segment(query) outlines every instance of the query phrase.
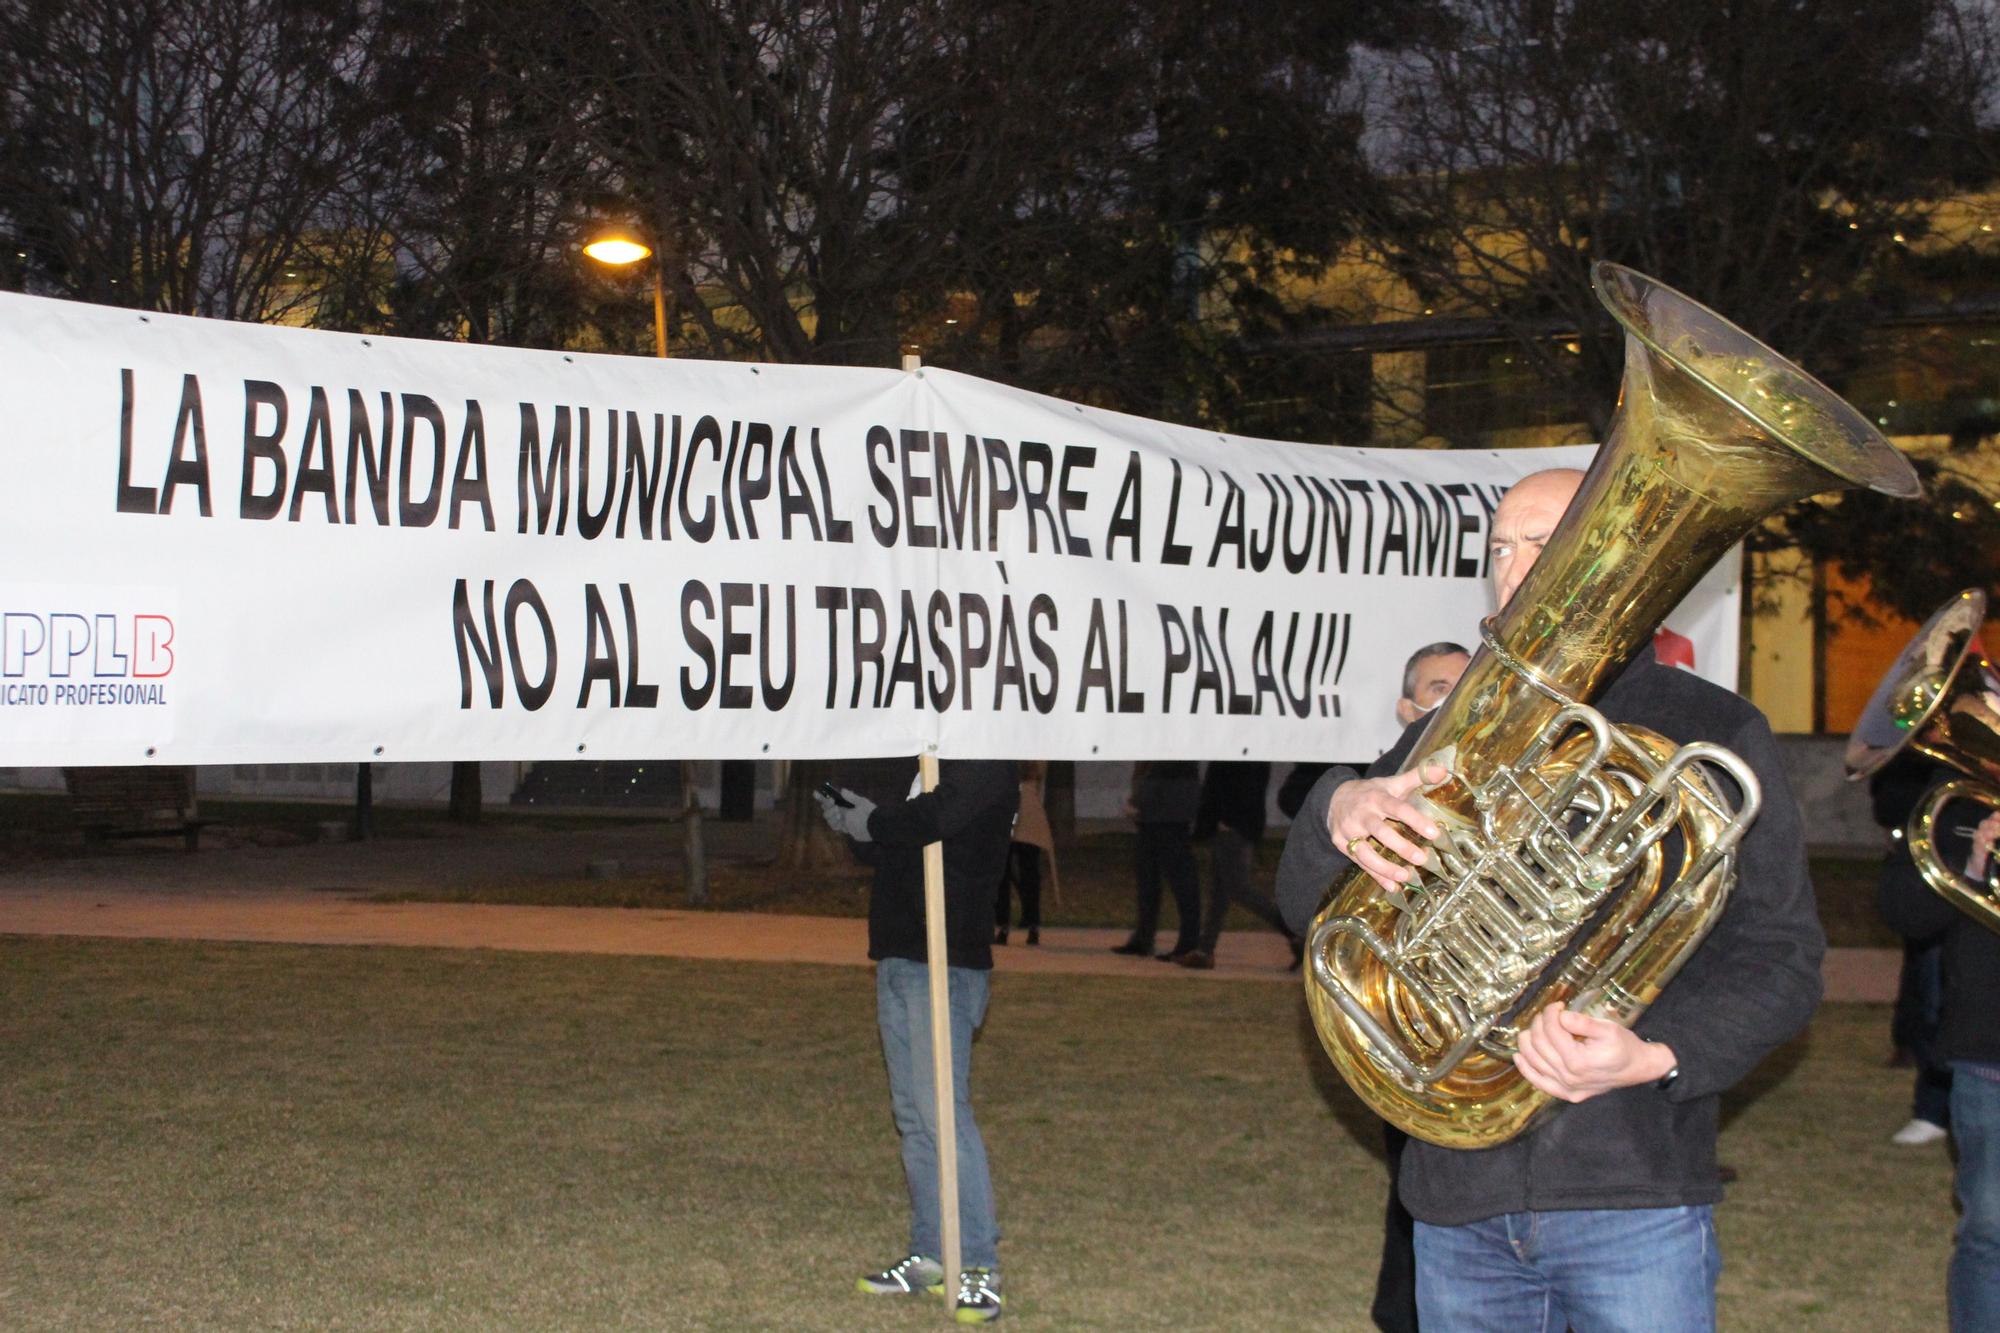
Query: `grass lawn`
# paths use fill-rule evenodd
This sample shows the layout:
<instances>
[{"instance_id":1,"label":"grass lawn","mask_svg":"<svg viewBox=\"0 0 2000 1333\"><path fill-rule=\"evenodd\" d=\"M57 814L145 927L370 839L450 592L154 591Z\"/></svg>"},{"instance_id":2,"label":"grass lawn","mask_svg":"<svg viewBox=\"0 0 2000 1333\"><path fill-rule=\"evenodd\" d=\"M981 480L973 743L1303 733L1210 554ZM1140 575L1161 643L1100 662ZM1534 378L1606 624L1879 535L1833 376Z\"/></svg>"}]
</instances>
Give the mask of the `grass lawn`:
<instances>
[{"instance_id":1,"label":"grass lawn","mask_svg":"<svg viewBox=\"0 0 2000 1333\"><path fill-rule=\"evenodd\" d=\"M849 1290L856 1271L900 1252L905 1211L866 970L493 953L0 939L0 1325L9 1328L923 1329L944 1322L939 1306L870 1300ZM975 1096L991 1150L1006 1241L1007 1323L1046 1328L1361 1329L1378 1249L1383 1181L1374 1131L1317 1051L1292 986L1002 975L978 1053ZM1733 1106L1721 1153L1743 1173L1723 1210L1722 1321L1734 1330L1939 1328L1951 1213L1944 1153L1891 1148L1885 1135L1907 1116L1908 1074L1883 1068L1885 1013L1836 1005Z\"/></svg>"}]
</instances>

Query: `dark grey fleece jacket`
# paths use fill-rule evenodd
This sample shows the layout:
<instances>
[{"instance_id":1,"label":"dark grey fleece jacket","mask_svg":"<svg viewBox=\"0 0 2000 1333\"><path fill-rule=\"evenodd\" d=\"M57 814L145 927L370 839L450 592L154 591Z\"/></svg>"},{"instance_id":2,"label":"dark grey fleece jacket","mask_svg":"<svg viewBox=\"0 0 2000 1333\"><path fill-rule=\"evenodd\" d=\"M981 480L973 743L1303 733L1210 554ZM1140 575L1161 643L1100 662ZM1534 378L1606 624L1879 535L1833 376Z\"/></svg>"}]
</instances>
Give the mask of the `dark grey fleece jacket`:
<instances>
[{"instance_id":1,"label":"dark grey fleece jacket","mask_svg":"<svg viewBox=\"0 0 2000 1333\"><path fill-rule=\"evenodd\" d=\"M1579 1104L1559 1104L1529 1132L1501 1146L1475 1150L1446 1149L1412 1138L1402 1160L1398 1189L1412 1215L1434 1225L1461 1225L1505 1213L1536 1210L1666 1207L1719 1201L1715 1151L1721 1096L1777 1047L1802 1031L1821 999L1824 940L1808 872L1801 814L1765 718L1745 700L1686 671L1659 666L1649 649L1616 679L1595 704L1615 723L1648 727L1681 743L1709 740L1736 752L1751 768L1763 789L1762 811L1739 849L1738 883L1714 928L1635 1026L1639 1036L1669 1044L1679 1061L1679 1075L1666 1091L1649 1084L1602 1095ZM1333 769L1315 787L1292 825L1278 873L1279 903L1293 929L1303 929L1347 861L1331 844L1324 820L1331 792L1346 775ZM1423 725L1421 720L1369 769L1370 776L1393 773L1401 766Z\"/></svg>"}]
</instances>

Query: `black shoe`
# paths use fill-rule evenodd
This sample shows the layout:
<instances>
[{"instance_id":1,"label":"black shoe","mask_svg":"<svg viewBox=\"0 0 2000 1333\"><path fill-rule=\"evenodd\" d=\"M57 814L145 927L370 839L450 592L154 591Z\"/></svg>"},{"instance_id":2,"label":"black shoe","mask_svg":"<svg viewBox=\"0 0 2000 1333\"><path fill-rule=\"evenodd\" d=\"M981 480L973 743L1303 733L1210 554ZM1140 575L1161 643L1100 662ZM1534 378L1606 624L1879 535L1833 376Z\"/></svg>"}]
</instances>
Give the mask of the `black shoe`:
<instances>
[{"instance_id":1,"label":"black shoe","mask_svg":"<svg viewBox=\"0 0 2000 1333\"><path fill-rule=\"evenodd\" d=\"M1178 964L1185 958L1198 951L1191 948L1177 948L1173 951L1161 953L1156 955L1157 960L1165 962Z\"/></svg>"},{"instance_id":2,"label":"black shoe","mask_svg":"<svg viewBox=\"0 0 2000 1333\"><path fill-rule=\"evenodd\" d=\"M1025 943L1029 946L1039 946L1039 927L1029 927L1026 937Z\"/></svg>"},{"instance_id":3,"label":"black shoe","mask_svg":"<svg viewBox=\"0 0 2000 1333\"><path fill-rule=\"evenodd\" d=\"M1152 946L1128 939L1125 943L1111 948L1112 953L1130 956L1144 956L1152 954Z\"/></svg>"},{"instance_id":4,"label":"black shoe","mask_svg":"<svg viewBox=\"0 0 2000 1333\"><path fill-rule=\"evenodd\" d=\"M1212 952L1198 949L1181 954L1176 961L1183 967L1202 970L1211 970L1216 966Z\"/></svg>"},{"instance_id":5,"label":"black shoe","mask_svg":"<svg viewBox=\"0 0 2000 1333\"><path fill-rule=\"evenodd\" d=\"M1007 945L1009 940L1009 930L1005 927L1000 927L996 929L993 944L1002 946Z\"/></svg>"}]
</instances>

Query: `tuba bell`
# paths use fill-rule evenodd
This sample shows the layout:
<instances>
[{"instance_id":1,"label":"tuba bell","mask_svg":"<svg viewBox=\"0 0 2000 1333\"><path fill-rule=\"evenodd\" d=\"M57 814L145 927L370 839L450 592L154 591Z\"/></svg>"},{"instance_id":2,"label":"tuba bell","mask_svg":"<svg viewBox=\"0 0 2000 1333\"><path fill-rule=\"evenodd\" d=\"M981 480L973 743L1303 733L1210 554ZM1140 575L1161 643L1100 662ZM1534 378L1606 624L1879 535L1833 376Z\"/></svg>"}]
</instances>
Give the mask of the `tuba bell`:
<instances>
[{"instance_id":1,"label":"tuba bell","mask_svg":"<svg viewBox=\"0 0 2000 1333\"><path fill-rule=\"evenodd\" d=\"M1335 883L1307 938L1307 1001L1320 1040L1347 1083L1380 1115L1416 1137L1454 1148L1487 1147L1518 1136L1549 1103L1512 1065L1517 1031L1554 1000L1630 1027L1718 918L1734 876L1734 849L1758 811L1759 786L1746 764L1718 745L1677 745L1646 729L1613 727L1587 703L1644 647L1661 621L1722 555L1775 512L1821 491L1858 486L1908 498L1922 490L1910 465L1857 411L1800 369L1709 309L1626 267L1596 263L1592 285L1625 333L1625 373L1611 427L1571 506L1510 603L1482 627L1483 645L1412 749L1403 770L1440 764L1451 776L1411 798L1441 830L1415 880L1391 892L1356 867ZM1664 839L1678 830L1686 851L1670 881Z\"/></svg>"},{"instance_id":2,"label":"tuba bell","mask_svg":"<svg viewBox=\"0 0 2000 1333\"><path fill-rule=\"evenodd\" d=\"M1938 846L1944 812L1954 800L2000 810L2000 673L1986 656L1980 639L1988 605L1984 592L1967 589L1935 612L1900 654L1856 722L1844 758L1850 781L1872 775L1905 749L1925 754L1969 776L1939 785L1919 803L1904 830L1909 853L1928 884L1944 898L1989 929L2000 931L2000 898L1991 882L1979 882L1960 873Z\"/></svg>"}]
</instances>

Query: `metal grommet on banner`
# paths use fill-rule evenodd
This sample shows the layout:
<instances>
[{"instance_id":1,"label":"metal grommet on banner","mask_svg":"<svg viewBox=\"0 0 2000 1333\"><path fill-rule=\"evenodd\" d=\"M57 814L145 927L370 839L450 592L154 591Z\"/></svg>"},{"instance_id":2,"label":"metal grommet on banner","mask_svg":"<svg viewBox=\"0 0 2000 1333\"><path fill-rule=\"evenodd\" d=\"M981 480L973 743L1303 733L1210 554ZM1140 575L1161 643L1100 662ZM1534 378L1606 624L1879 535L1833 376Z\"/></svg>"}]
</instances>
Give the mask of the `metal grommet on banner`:
<instances>
[{"instance_id":1,"label":"metal grommet on banner","mask_svg":"<svg viewBox=\"0 0 2000 1333\"><path fill-rule=\"evenodd\" d=\"M157 753L156 747L148 746L145 750L146 757L154 757Z\"/></svg>"},{"instance_id":2,"label":"metal grommet on banner","mask_svg":"<svg viewBox=\"0 0 2000 1333\"><path fill-rule=\"evenodd\" d=\"M385 747L381 745L378 745L373 748L373 754L379 756L384 753Z\"/></svg>"}]
</instances>

